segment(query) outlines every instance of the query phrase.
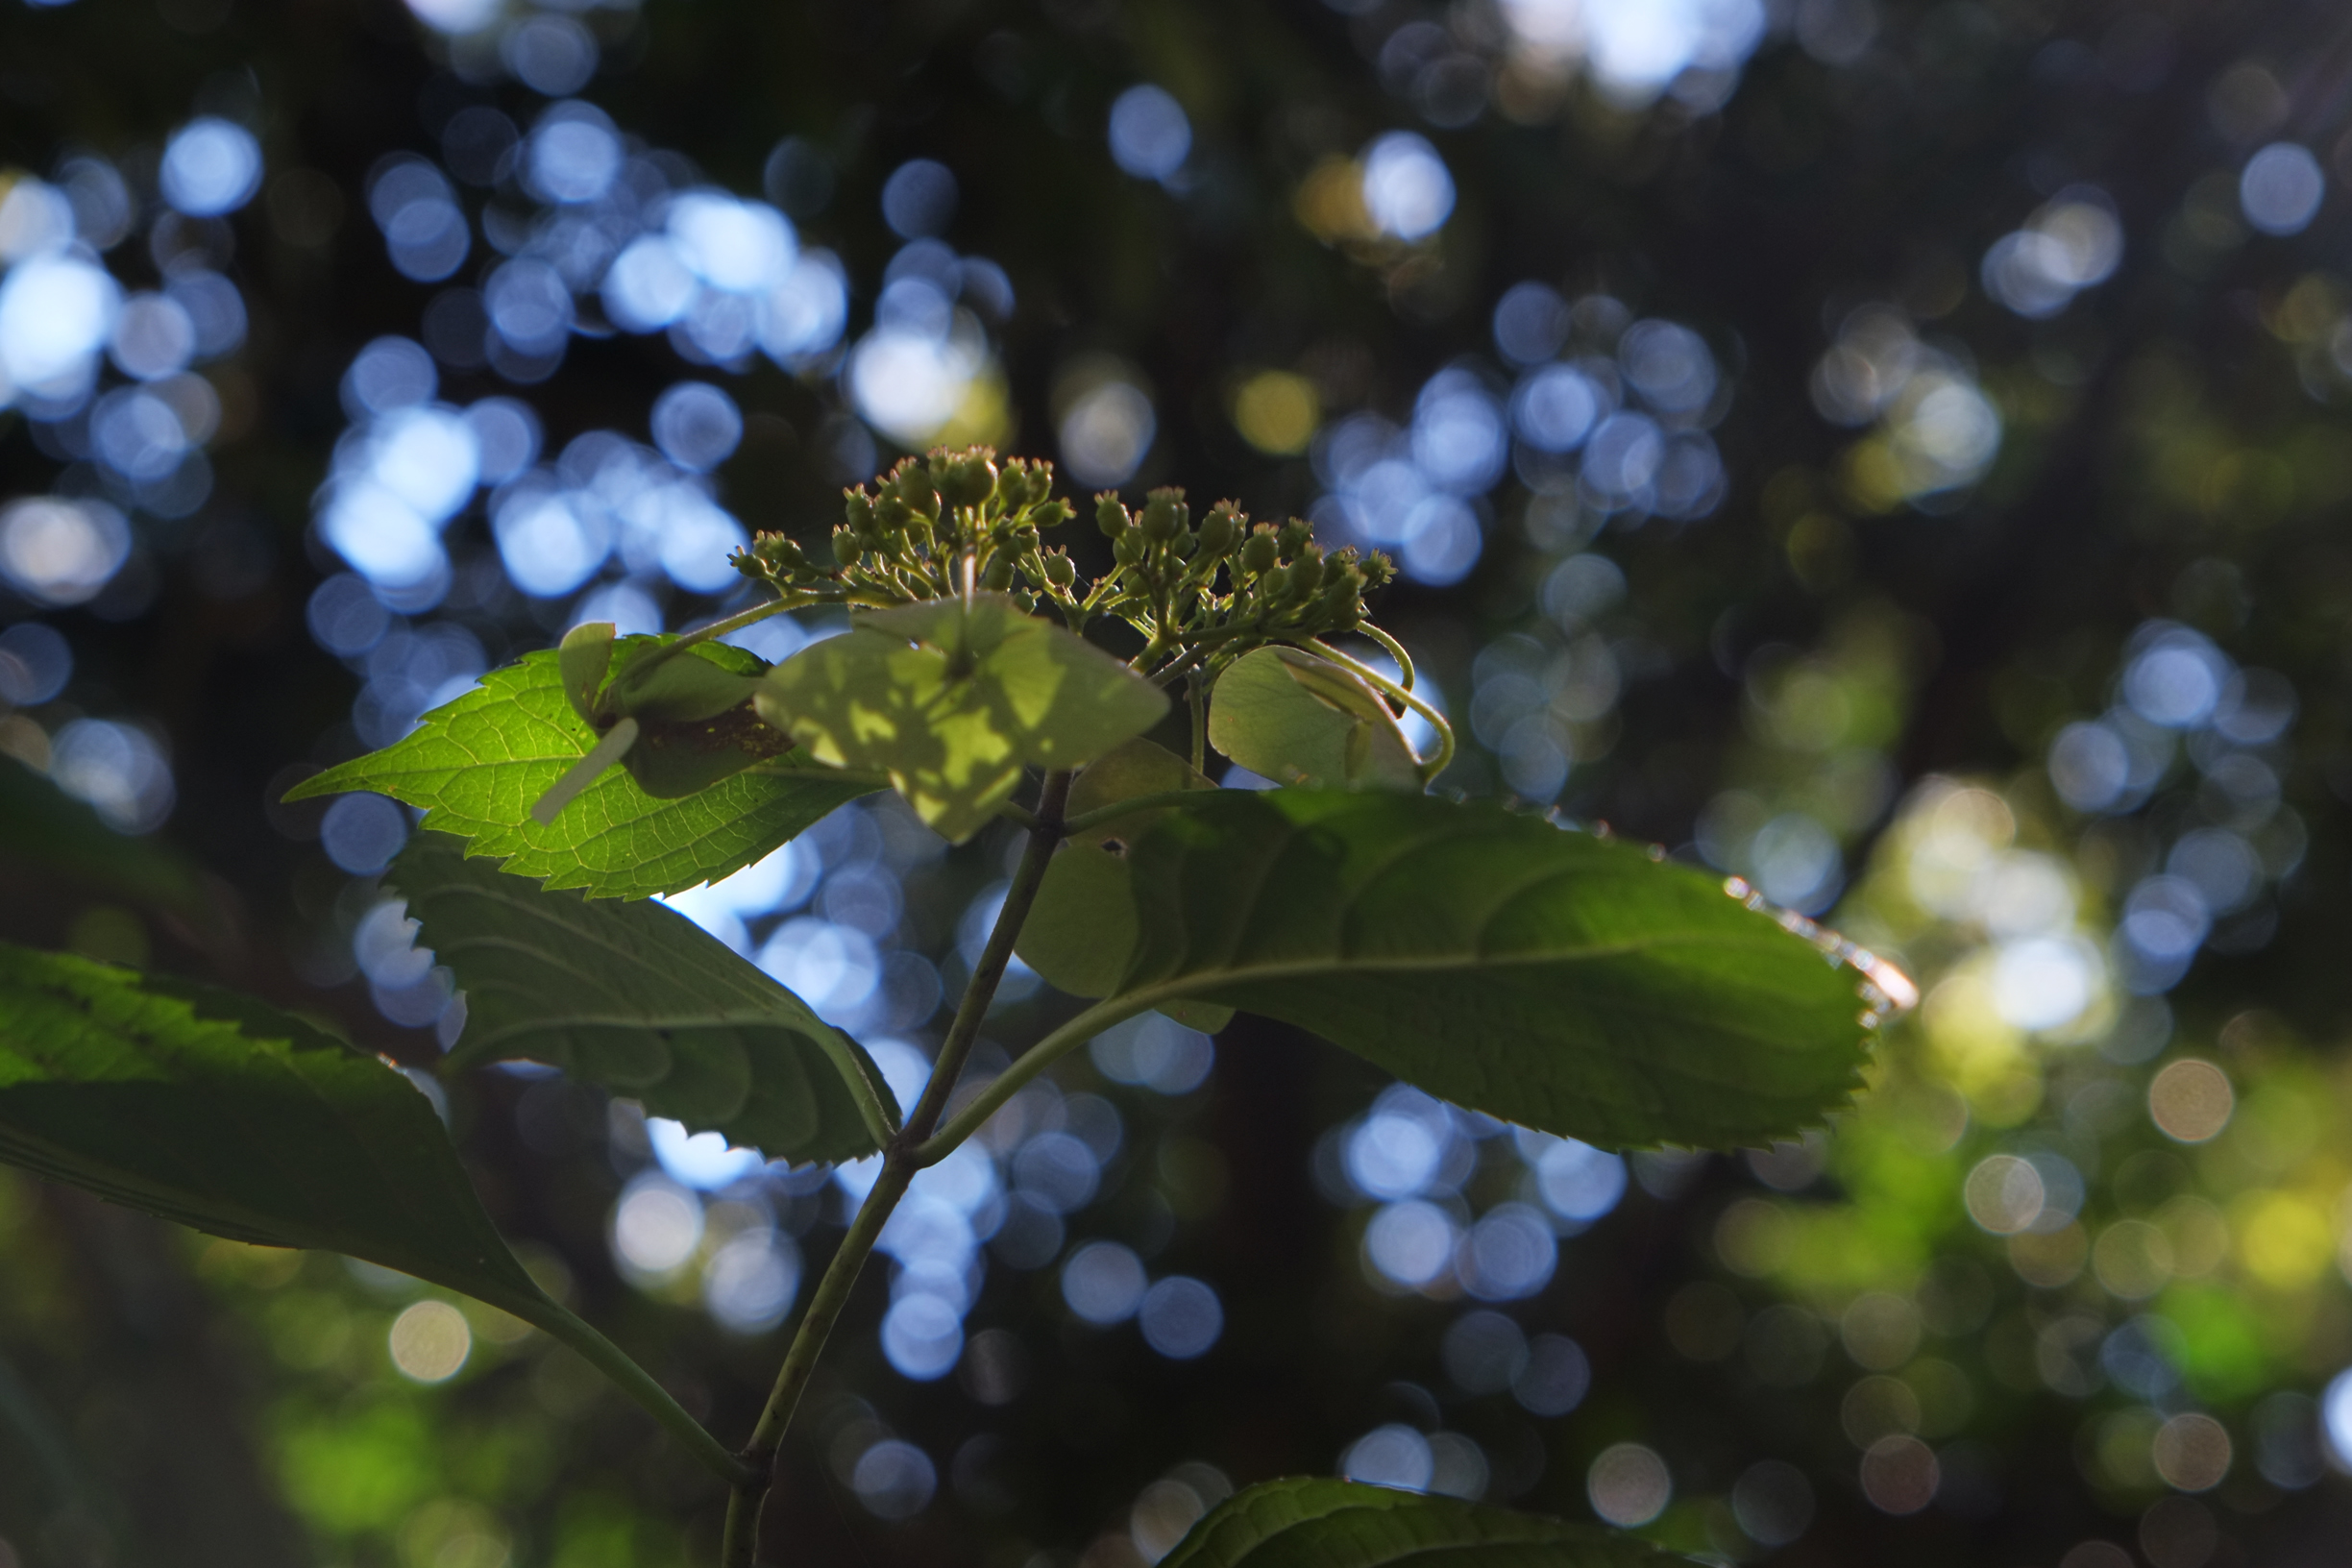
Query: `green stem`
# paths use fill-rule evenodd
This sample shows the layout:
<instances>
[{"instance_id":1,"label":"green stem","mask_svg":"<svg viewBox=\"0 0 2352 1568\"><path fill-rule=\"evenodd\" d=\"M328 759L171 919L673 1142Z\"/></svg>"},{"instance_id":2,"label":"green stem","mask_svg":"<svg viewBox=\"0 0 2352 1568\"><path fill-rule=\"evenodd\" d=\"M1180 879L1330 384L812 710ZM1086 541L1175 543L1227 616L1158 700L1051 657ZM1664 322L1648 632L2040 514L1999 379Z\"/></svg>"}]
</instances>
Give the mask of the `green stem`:
<instances>
[{"instance_id":1,"label":"green stem","mask_svg":"<svg viewBox=\"0 0 2352 1568\"><path fill-rule=\"evenodd\" d=\"M757 1522L761 1505L772 1482L775 1455L816 1363L878 1237L918 1168L909 1163L887 1161L828 1266L799 1324L749 1444L737 1461L741 1469L732 1483L723 1537L722 1568L752 1568L757 1560Z\"/></svg>"},{"instance_id":2,"label":"green stem","mask_svg":"<svg viewBox=\"0 0 2352 1568\"><path fill-rule=\"evenodd\" d=\"M1067 831L1063 820L1072 776L1067 770L1045 774L1027 845L994 925L972 974L921 1096L907 1116L891 1152L911 1151L930 1137L943 1113L1011 959L1017 939L1040 890L1052 855Z\"/></svg>"},{"instance_id":3,"label":"green stem","mask_svg":"<svg viewBox=\"0 0 2352 1568\"><path fill-rule=\"evenodd\" d=\"M1358 631L1376 643L1395 660L1399 668L1401 685L1407 691L1411 691L1416 683L1415 668L1409 655L1401 644L1378 626L1366 622L1358 626Z\"/></svg>"},{"instance_id":4,"label":"green stem","mask_svg":"<svg viewBox=\"0 0 2352 1568\"><path fill-rule=\"evenodd\" d=\"M1016 1061L943 1126L941 1130L915 1152L921 1164L936 1164L971 1136L1026 1085L1071 1051L1122 1020L1152 1008L1161 997L1157 992L1149 994L1129 994L1101 1001L1061 1025ZM1169 995L1180 994L1170 987Z\"/></svg>"},{"instance_id":5,"label":"green stem","mask_svg":"<svg viewBox=\"0 0 2352 1568\"><path fill-rule=\"evenodd\" d=\"M1219 798L1222 793L1214 788L1196 786L1188 789L1138 796L1115 801L1070 818L1063 826L1066 835L1075 836L1092 831L1105 823L1133 813L1172 806L1189 805Z\"/></svg>"},{"instance_id":6,"label":"green stem","mask_svg":"<svg viewBox=\"0 0 2352 1568\"><path fill-rule=\"evenodd\" d=\"M746 1473L732 1483L723 1543L722 1568L752 1568L757 1559L757 1514L772 1481L776 1454L825 1342L891 1213L917 1173L940 1155L923 1158L923 1151L941 1142L932 1137L981 1028L1054 852L1064 835L1062 818L1072 776L1064 771L1045 774L1026 850L920 1097L884 1151L882 1167L803 1315L749 1443L739 1460Z\"/></svg>"},{"instance_id":7,"label":"green stem","mask_svg":"<svg viewBox=\"0 0 2352 1568\"><path fill-rule=\"evenodd\" d=\"M1206 753L1206 716L1205 686L1202 673L1196 670L1188 673L1187 686L1191 723L1191 767L1195 772L1205 772Z\"/></svg>"}]
</instances>

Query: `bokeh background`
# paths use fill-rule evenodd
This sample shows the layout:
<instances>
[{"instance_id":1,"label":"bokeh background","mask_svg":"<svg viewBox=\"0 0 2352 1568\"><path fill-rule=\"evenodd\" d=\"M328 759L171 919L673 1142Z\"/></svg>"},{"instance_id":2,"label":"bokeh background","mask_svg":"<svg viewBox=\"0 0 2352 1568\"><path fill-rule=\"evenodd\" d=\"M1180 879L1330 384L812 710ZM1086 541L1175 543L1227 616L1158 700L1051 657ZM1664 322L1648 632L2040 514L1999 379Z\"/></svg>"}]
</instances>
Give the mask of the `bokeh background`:
<instances>
[{"instance_id":1,"label":"bokeh background","mask_svg":"<svg viewBox=\"0 0 2352 1568\"><path fill-rule=\"evenodd\" d=\"M378 876L413 823L377 796L289 809L277 797L581 620L683 628L742 601L725 554L756 528L824 538L843 485L940 441L1052 458L1070 496L1172 482L1400 559L1380 617L1411 649L1464 741L1448 787L1558 808L1747 883L1902 963L1925 999L1879 1041L1871 1094L1804 1142L1733 1156L1603 1152L1452 1112L1289 1030L1241 1018L1213 1040L1152 1019L1096 1041L919 1185L868 1274L788 1448L770 1519L798 1561L1143 1568L1234 1485L1319 1471L1621 1523L1712 1560L2110 1568L2334 1562L2352 1517L2345 968L2352 588L2352 28L2328 5L1986 0L942 0L886 7L835 0L0 0L0 936L245 985L422 1069L462 1027L463 1005ZM715 1486L567 1351L382 1270L211 1240L0 1172L0 1565L668 1568L715 1556ZM870 1173L770 1166L554 1077L515 1070L434 1085L486 1200L531 1265L733 1439L747 1431L791 1321ZM1006 879L1009 839L948 849L886 797L847 807L758 867L672 900L919 1082ZM1070 1004L1017 972L989 1024L984 1071L1041 1034ZM813 615L744 638L772 659L837 627Z\"/></svg>"}]
</instances>

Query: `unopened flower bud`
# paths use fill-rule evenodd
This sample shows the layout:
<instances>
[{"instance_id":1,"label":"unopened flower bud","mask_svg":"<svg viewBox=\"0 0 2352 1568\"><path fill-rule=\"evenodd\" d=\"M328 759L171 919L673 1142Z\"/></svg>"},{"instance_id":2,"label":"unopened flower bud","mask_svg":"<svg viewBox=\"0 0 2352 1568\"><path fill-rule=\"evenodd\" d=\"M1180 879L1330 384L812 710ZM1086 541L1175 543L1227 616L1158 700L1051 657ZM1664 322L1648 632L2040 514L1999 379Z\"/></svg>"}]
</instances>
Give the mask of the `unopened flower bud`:
<instances>
[{"instance_id":1,"label":"unopened flower bud","mask_svg":"<svg viewBox=\"0 0 2352 1568\"><path fill-rule=\"evenodd\" d=\"M1042 566L1045 578L1057 588L1067 589L1074 583L1076 573L1074 564L1067 555L1056 553L1043 557Z\"/></svg>"},{"instance_id":2,"label":"unopened flower bud","mask_svg":"<svg viewBox=\"0 0 2352 1568\"><path fill-rule=\"evenodd\" d=\"M901 466L893 482L898 499L912 511L930 519L937 519L940 509L940 499L926 469L911 460Z\"/></svg>"},{"instance_id":3,"label":"unopened flower bud","mask_svg":"<svg viewBox=\"0 0 2352 1568\"><path fill-rule=\"evenodd\" d=\"M1278 560L1279 549L1276 539L1270 527L1262 524L1241 548L1240 562L1245 571L1254 575L1262 575L1272 570Z\"/></svg>"},{"instance_id":4,"label":"unopened flower bud","mask_svg":"<svg viewBox=\"0 0 2352 1568\"><path fill-rule=\"evenodd\" d=\"M1186 529L1188 523L1188 510L1182 503L1183 490L1164 486L1150 492L1141 515L1141 526L1146 536L1157 542L1167 542Z\"/></svg>"},{"instance_id":5,"label":"unopened flower bud","mask_svg":"<svg viewBox=\"0 0 2352 1568\"><path fill-rule=\"evenodd\" d=\"M943 460L936 456L932 459L931 476L943 503L958 507L979 507L996 491L999 476L987 449L975 449Z\"/></svg>"},{"instance_id":6,"label":"unopened flower bud","mask_svg":"<svg viewBox=\"0 0 2352 1568\"><path fill-rule=\"evenodd\" d=\"M1096 497L1096 520L1099 531L1107 538L1116 541L1129 529L1131 520L1115 493L1106 492Z\"/></svg>"},{"instance_id":7,"label":"unopened flower bud","mask_svg":"<svg viewBox=\"0 0 2352 1568\"><path fill-rule=\"evenodd\" d=\"M864 552L864 545L854 530L845 527L834 530L832 537L832 547L836 560L843 568L855 566Z\"/></svg>"},{"instance_id":8,"label":"unopened flower bud","mask_svg":"<svg viewBox=\"0 0 2352 1568\"><path fill-rule=\"evenodd\" d=\"M1197 531L1200 551L1209 559L1218 559L1232 550L1239 532L1239 517L1232 502L1219 502L1201 523Z\"/></svg>"}]
</instances>

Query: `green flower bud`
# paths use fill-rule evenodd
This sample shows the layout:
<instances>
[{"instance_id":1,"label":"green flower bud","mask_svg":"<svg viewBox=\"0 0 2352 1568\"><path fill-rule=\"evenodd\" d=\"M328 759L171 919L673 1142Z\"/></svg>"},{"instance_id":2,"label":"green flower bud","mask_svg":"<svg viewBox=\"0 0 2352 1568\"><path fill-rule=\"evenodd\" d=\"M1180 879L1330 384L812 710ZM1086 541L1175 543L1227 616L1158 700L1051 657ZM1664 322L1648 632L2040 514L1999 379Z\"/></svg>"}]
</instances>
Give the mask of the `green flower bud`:
<instances>
[{"instance_id":1,"label":"green flower bud","mask_svg":"<svg viewBox=\"0 0 2352 1568\"><path fill-rule=\"evenodd\" d=\"M950 506L976 507L983 505L998 488L999 475L987 449L974 450L943 459L936 454L931 461L931 476L942 502Z\"/></svg>"},{"instance_id":2,"label":"green flower bud","mask_svg":"<svg viewBox=\"0 0 2352 1568\"><path fill-rule=\"evenodd\" d=\"M1128 531L1131 520L1115 493L1105 492L1096 497L1096 520L1099 531L1107 538L1116 541Z\"/></svg>"},{"instance_id":3,"label":"green flower bud","mask_svg":"<svg viewBox=\"0 0 2352 1568\"><path fill-rule=\"evenodd\" d=\"M861 486L844 491L845 524L862 537L870 535L874 524L874 510L872 501Z\"/></svg>"},{"instance_id":4,"label":"green flower bud","mask_svg":"<svg viewBox=\"0 0 2352 1568\"><path fill-rule=\"evenodd\" d=\"M808 563L802 551L792 539L780 533L763 532L755 537L752 552L761 563L790 573L807 571Z\"/></svg>"},{"instance_id":5,"label":"green flower bud","mask_svg":"<svg viewBox=\"0 0 2352 1568\"><path fill-rule=\"evenodd\" d=\"M1014 559L1008 552L998 551L991 557L989 564L981 574L980 584L985 590L1001 593L1012 585L1015 568Z\"/></svg>"},{"instance_id":6,"label":"green flower bud","mask_svg":"<svg viewBox=\"0 0 2352 1568\"><path fill-rule=\"evenodd\" d=\"M886 490L876 501L869 511L866 526L857 528L860 538L878 545L888 533L906 531L918 519L918 515L895 492Z\"/></svg>"},{"instance_id":7,"label":"green flower bud","mask_svg":"<svg viewBox=\"0 0 2352 1568\"><path fill-rule=\"evenodd\" d=\"M911 459L901 464L893 481L897 497L912 511L934 521L940 514L940 498L926 470Z\"/></svg>"},{"instance_id":8,"label":"green flower bud","mask_svg":"<svg viewBox=\"0 0 2352 1568\"><path fill-rule=\"evenodd\" d=\"M1285 557L1295 557L1310 545L1312 535L1311 525L1301 519L1293 518L1282 527L1279 536L1280 550Z\"/></svg>"},{"instance_id":9,"label":"green flower bud","mask_svg":"<svg viewBox=\"0 0 2352 1568\"><path fill-rule=\"evenodd\" d=\"M1273 569L1279 557L1279 546L1272 530L1267 525L1260 525L1241 549L1240 561L1243 570L1253 575L1264 575Z\"/></svg>"},{"instance_id":10,"label":"green flower bud","mask_svg":"<svg viewBox=\"0 0 2352 1568\"><path fill-rule=\"evenodd\" d=\"M1311 596L1323 580L1324 563L1320 551L1311 544L1305 546L1289 569L1288 596L1295 600L1302 600Z\"/></svg>"},{"instance_id":11,"label":"green flower bud","mask_svg":"<svg viewBox=\"0 0 2352 1568\"><path fill-rule=\"evenodd\" d=\"M1043 499L1047 487L1041 477L1033 466L1018 459L1008 460L997 480L996 491L1007 513L1018 512Z\"/></svg>"},{"instance_id":12,"label":"green flower bud","mask_svg":"<svg viewBox=\"0 0 2352 1568\"><path fill-rule=\"evenodd\" d=\"M1365 555L1360 566L1366 591L1383 588L1395 579L1395 566L1393 560L1384 552L1375 551Z\"/></svg>"},{"instance_id":13,"label":"green flower bud","mask_svg":"<svg viewBox=\"0 0 2352 1568\"><path fill-rule=\"evenodd\" d=\"M1141 516L1141 526L1147 537L1160 542L1170 540L1186 529L1188 521L1188 510L1182 503L1183 490L1175 488L1160 488L1150 492Z\"/></svg>"},{"instance_id":14,"label":"green flower bud","mask_svg":"<svg viewBox=\"0 0 2352 1568\"><path fill-rule=\"evenodd\" d=\"M1074 583L1076 573L1075 565L1066 554L1056 553L1044 556L1042 562L1043 576L1057 588L1067 589Z\"/></svg>"},{"instance_id":15,"label":"green flower bud","mask_svg":"<svg viewBox=\"0 0 2352 1568\"><path fill-rule=\"evenodd\" d=\"M854 530L845 527L834 530L832 537L832 547L836 560L844 569L856 565L864 552L864 545Z\"/></svg>"},{"instance_id":16,"label":"green flower bud","mask_svg":"<svg viewBox=\"0 0 2352 1568\"><path fill-rule=\"evenodd\" d=\"M1233 502L1221 502L1203 520L1196 532L1200 551L1209 559L1220 558L1233 549L1240 531L1241 520Z\"/></svg>"},{"instance_id":17,"label":"green flower bud","mask_svg":"<svg viewBox=\"0 0 2352 1568\"><path fill-rule=\"evenodd\" d=\"M1139 530L1130 530L1120 534L1114 542L1114 556L1121 566L1135 566L1141 562L1149 547Z\"/></svg>"},{"instance_id":18,"label":"green flower bud","mask_svg":"<svg viewBox=\"0 0 2352 1568\"><path fill-rule=\"evenodd\" d=\"M1059 527L1067 522L1073 515L1069 506L1060 500L1048 500L1036 506L1031 515L1034 526L1041 530Z\"/></svg>"}]
</instances>

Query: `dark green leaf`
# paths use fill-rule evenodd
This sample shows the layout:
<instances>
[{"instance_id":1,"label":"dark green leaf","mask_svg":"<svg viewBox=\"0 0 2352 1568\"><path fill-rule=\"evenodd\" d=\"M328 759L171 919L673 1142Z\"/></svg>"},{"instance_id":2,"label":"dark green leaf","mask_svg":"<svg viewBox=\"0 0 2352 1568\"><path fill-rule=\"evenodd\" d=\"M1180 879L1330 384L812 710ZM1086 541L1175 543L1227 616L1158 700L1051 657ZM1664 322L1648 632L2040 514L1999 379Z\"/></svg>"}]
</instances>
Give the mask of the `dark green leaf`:
<instances>
[{"instance_id":1,"label":"dark green leaf","mask_svg":"<svg viewBox=\"0 0 2352 1568\"><path fill-rule=\"evenodd\" d=\"M896 1125L897 1108L874 1065L854 1042L817 1017L798 998L675 912L649 902L593 902L468 860L447 835L420 833L386 873L422 927L418 940L450 968L466 994L466 1024L449 1062L455 1067L521 1057L544 1062L613 1092L639 1099L649 1111L795 1162L848 1160L872 1152Z\"/></svg>"},{"instance_id":2,"label":"dark green leaf","mask_svg":"<svg viewBox=\"0 0 2352 1568\"><path fill-rule=\"evenodd\" d=\"M1215 789L1215 785L1169 749L1139 737L1120 745L1085 767L1074 779L1065 808L1065 820L1077 820L1127 800L1175 792ZM1143 830L1160 813L1145 807L1072 835L1072 843L1099 845L1107 839L1125 840Z\"/></svg>"},{"instance_id":3,"label":"dark green leaf","mask_svg":"<svg viewBox=\"0 0 2352 1568\"><path fill-rule=\"evenodd\" d=\"M0 1159L135 1208L244 1242L336 1250L449 1286L519 1313L541 1294L484 1215L429 1100L400 1073L299 1019L239 995L61 956L0 945Z\"/></svg>"},{"instance_id":4,"label":"dark green leaf","mask_svg":"<svg viewBox=\"0 0 2352 1568\"><path fill-rule=\"evenodd\" d=\"M1582 1525L1438 1497L1322 1478L1288 1478L1254 1485L1233 1496L1201 1520L1162 1562L1162 1568L1376 1568L1411 1561L1415 1568L1658 1568L1689 1562L1629 1535Z\"/></svg>"},{"instance_id":5,"label":"dark green leaf","mask_svg":"<svg viewBox=\"0 0 2352 1568\"><path fill-rule=\"evenodd\" d=\"M482 1209L429 1100L395 1068L248 996L0 943L0 1160L149 1213L242 1242L339 1251L473 1296L533 1324L586 1355L723 1476L741 1469L641 1368L543 1292L508 1249Z\"/></svg>"},{"instance_id":6,"label":"dark green leaf","mask_svg":"<svg viewBox=\"0 0 2352 1568\"><path fill-rule=\"evenodd\" d=\"M550 824L533 821L530 807L594 746L597 733L571 708L557 653L546 649L486 675L480 688L428 715L421 728L396 745L332 769L289 792L288 799L370 789L428 810L426 826L471 840L468 853L502 860L509 870L601 897L638 897L682 890L753 863L845 801L872 791L874 784L786 759L764 762L681 799L657 798L622 769L605 772Z\"/></svg>"},{"instance_id":7,"label":"dark green leaf","mask_svg":"<svg viewBox=\"0 0 2352 1568\"><path fill-rule=\"evenodd\" d=\"M1517 1123L1606 1144L1742 1145L1792 1135L1850 1101L1866 1057L1856 974L1814 943L1726 894L1719 878L1493 806L1412 795L1227 791L1167 813L1121 855L1085 846L1066 846L1049 870L1019 954L1057 988L1153 1008L1192 997L1283 1019L1318 1033L1432 1093ZM1134 933L1116 963L1087 955L1073 936L1090 929L1110 943Z\"/></svg>"},{"instance_id":8,"label":"dark green leaf","mask_svg":"<svg viewBox=\"0 0 2352 1568\"><path fill-rule=\"evenodd\" d=\"M1296 649L1268 646L1253 651L1224 671L1213 689L1208 728L1210 744L1240 766L1281 784L1323 788L1420 789L1421 781L1412 753L1396 718L1381 696L1352 671Z\"/></svg>"}]
</instances>

